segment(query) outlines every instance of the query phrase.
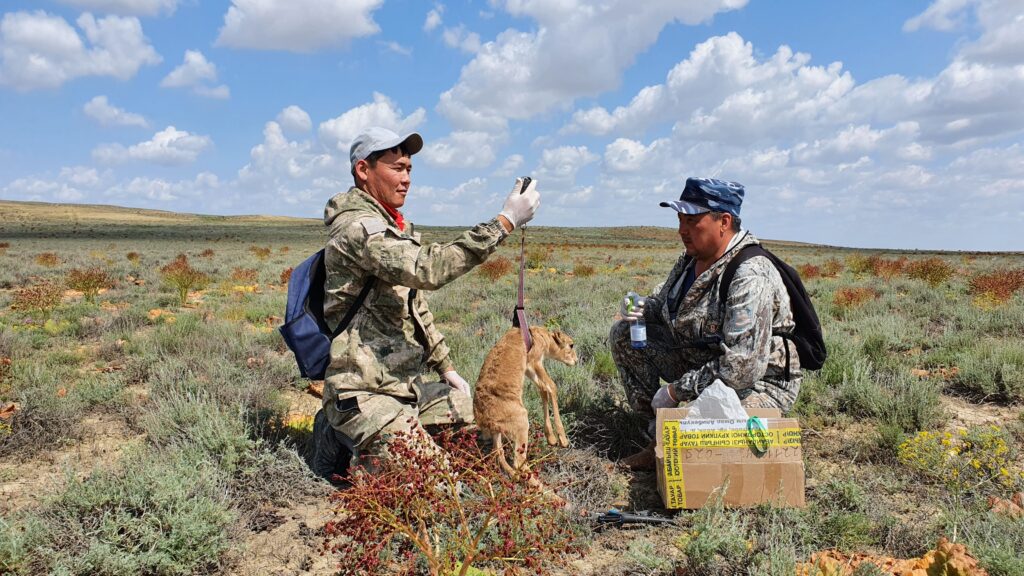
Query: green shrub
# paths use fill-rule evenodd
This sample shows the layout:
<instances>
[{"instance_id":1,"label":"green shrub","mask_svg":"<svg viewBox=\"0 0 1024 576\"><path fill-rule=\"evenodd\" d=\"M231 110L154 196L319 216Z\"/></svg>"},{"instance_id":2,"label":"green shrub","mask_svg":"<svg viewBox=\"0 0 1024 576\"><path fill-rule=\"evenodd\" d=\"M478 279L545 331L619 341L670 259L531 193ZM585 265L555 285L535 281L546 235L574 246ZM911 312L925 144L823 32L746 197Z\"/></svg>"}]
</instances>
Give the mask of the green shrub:
<instances>
[{"instance_id":1,"label":"green shrub","mask_svg":"<svg viewBox=\"0 0 1024 576\"><path fill-rule=\"evenodd\" d=\"M933 288L945 283L955 272L955 268L943 259L936 257L932 257L912 262L906 266L907 275L911 278L922 280L926 282Z\"/></svg>"},{"instance_id":2,"label":"green shrub","mask_svg":"<svg viewBox=\"0 0 1024 576\"><path fill-rule=\"evenodd\" d=\"M101 289L108 289L113 287L113 280L106 271L98 267L83 269L73 269L68 272L65 281L66 285L73 290L82 292L86 301L93 304L96 296Z\"/></svg>"},{"instance_id":3,"label":"green shrub","mask_svg":"<svg viewBox=\"0 0 1024 576\"><path fill-rule=\"evenodd\" d=\"M198 447L204 456L210 460L218 463L224 471L233 472L251 447L251 441L248 437L244 422L238 413L222 407L199 395L169 393L156 400L153 408L142 417L142 425L152 442L159 446L188 447Z\"/></svg>"},{"instance_id":4,"label":"green shrub","mask_svg":"<svg viewBox=\"0 0 1024 576\"><path fill-rule=\"evenodd\" d=\"M0 534L20 531L20 539L0 544L0 555L16 574L53 573L83 575L113 575L131 574L182 575L217 572L222 553L229 547L227 534L236 517L229 507L223 482L214 469L187 453L171 451L158 454L133 453L126 458L122 469L102 470L81 480L70 477L65 489L43 507L41 514L15 520L13 526L0 530Z\"/></svg>"},{"instance_id":5,"label":"green shrub","mask_svg":"<svg viewBox=\"0 0 1024 576\"><path fill-rule=\"evenodd\" d=\"M610 381L617 376L618 372L610 351L602 349L597 351L593 357L593 368L592 372L595 379L605 381Z\"/></svg>"},{"instance_id":6,"label":"green shrub","mask_svg":"<svg viewBox=\"0 0 1024 576\"><path fill-rule=\"evenodd\" d=\"M831 480L820 485L813 504L807 511L807 516L813 527L812 532L814 541L819 549L834 548L845 551L853 551L873 543L873 524L866 511L868 498L861 487L851 480Z\"/></svg>"},{"instance_id":7,"label":"green shrub","mask_svg":"<svg viewBox=\"0 0 1024 576\"><path fill-rule=\"evenodd\" d=\"M582 278L587 278L592 276L595 274L595 270L594 266L582 263L577 263L574 265L573 272L574 276Z\"/></svg>"},{"instance_id":8,"label":"green shrub","mask_svg":"<svg viewBox=\"0 0 1024 576\"><path fill-rule=\"evenodd\" d=\"M545 267L549 259L551 253L542 247L528 249L526 253L526 265L528 269L539 269Z\"/></svg>"},{"instance_id":9,"label":"green shrub","mask_svg":"<svg viewBox=\"0 0 1024 576\"><path fill-rule=\"evenodd\" d=\"M165 282L172 287L178 292L179 304L184 305L187 300L189 291L195 289L200 289L208 283L209 279L205 274L195 269L188 263L187 258L183 255L179 255L174 261L160 268L160 272Z\"/></svg>"},{"instance_id":10,"label":"green shrub","mask_svg":"<svg viewBox=\"0 0 1024 576\"><path fill-rule=\"evenodd\" d=\"M709 575L732 574L748 564L751 547L747 537L748 523L741 510L728 510L723 507L721 497L717 495L702 508L695 513L691 532L683 537L682 542L686 558L686 574Z\"/></svg>"},{"instance_id":11,"label":"green shrub","mask_svg":"<svg viewBox=\"0 0 1024 576\"><path fill-rule=\"evenodd\" d=\"M998 514L984 508L985 503L976 503L970 509L954 514L963 522L955 527L963 534L962 541L988 572L990 576L1018 576L1024 573L1024 556L1020 555L1024 547L1024 521ZM946 514L947 522L952 520L953 514ZM947 530L951 530L954 526L948 525Z\"/></svg>"},{"instance_id":12,"label":"green shrub","mask_svg":"<svg viewBox=\"0 0 1024 576\"><path fill-rule=\"evenodd\" d=\"M1024 399L1024 347L1019 339L1011 340L987 338L977 341L961 352L956 363L959 369L953 380L954 386L978 398L991 399L1007 402L1018 402Z\"/></svg>"},{"instance_id":13,"label":"green shrub","mask_svg":"<svg viewBox=\"0 0 1024 576\"><path fill-rule=\"evenodd\" d=\"M837 405L840 410L856 417L869 417L878 419L880 423L896 426L906 432L912 432L928 428L941 417L940 387L937 383L900 373L877 372L869 362L858 362L845 377L837 392Z\"/></svg>"},{"instance_id":14,"label":"green shrub","mask_svg":"<svg viewBox=\"0 0 1024 576\"><path fill-rule=\"evenodd\" d=\"M850 271L851 273L859 275L868 274L872 272L871 262L869 257L859 254L852 254L846 257L846 266Z\"/></svg>"}]
</instances>

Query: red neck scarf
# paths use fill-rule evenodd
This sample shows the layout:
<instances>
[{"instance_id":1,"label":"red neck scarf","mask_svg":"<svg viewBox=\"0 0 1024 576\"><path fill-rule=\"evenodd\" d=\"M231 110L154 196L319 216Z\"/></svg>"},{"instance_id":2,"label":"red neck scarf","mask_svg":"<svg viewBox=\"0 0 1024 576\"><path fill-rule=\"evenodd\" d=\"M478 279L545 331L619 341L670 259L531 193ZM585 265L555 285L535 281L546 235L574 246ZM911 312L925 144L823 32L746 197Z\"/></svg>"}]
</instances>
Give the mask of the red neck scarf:
<instances>
[{"instance_id":1,"label":"red neck scarf","mask_svg":"<svg viewBox=\"0 0 1024 576\"><path fill-rule=\"evenodd\" d=\"M403 215L396 209L390 206L383 202L377 201L384 209L395 221L398 229L404 231L405 223Z\"/></svg>"}]
</instances>

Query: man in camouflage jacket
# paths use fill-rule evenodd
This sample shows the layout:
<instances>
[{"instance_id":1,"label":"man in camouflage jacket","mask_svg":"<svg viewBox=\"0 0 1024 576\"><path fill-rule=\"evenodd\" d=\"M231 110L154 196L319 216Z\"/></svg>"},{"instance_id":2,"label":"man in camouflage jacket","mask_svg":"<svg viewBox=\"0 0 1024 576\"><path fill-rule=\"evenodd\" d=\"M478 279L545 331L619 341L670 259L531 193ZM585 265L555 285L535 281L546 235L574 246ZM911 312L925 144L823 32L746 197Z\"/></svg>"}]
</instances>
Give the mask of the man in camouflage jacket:
<instances>
[{"instance_id":1,"label":"man in camouflage jacket","mask_svg":"<svg viewBox=\"0 0 1024 576\"><path fill-rule=\"evenodd\" d=\"M332 329L338 325L369 281L373 285L348 327L331 342L331 360L326 372L322 410L314 420L314 471L325 477L344 472L346 450L351 451L361 465L373 469L373 456L386 456L388 441L400 432L420 433L435 426L473 422L472 403L468 383L455 371L443 336L436 327L423 292L438 289L482 263L513 230L531 219L540 201L533 182L524 190L519 179L499 216L475 226L447 244L425 244L398 210L404 203L410 186L411 156L422 148L422 138L415 133L402 137L384 128L370 128L354 140L350 154L355 186L334 196L326 205L324 218L330 237L325 250L326 281L324 315Z\"/></svg>"},{"instance_id":2,"label":"man in camouflage jacket","mask_svg":"<svg viewBox=\"0 0 1024 576\"><path fill-rule=\"evenodd\" d=\"M693 400L717 378L736 391L744 407L769 407L789 411L797 398L801 382L799 359L794 343L772 333L793 330L794 324L788 292L776 268L766 257L754 256L738 266L724 303L719 300L719 285L723 271L742 247L759 243L755 236L739 227L739 210L743 195L742 185L717 180L689 178L680 200L660 204L678 211L679 233L686 247L665 281L657 287L640 310L622 308L623 319L613 324L610 335L611 352L632 407L648 417L650 434L657 409ZM630 342L629 319L642 316L647 325L647 347L635 349ZM654 466L653 440L644 450L623 460L626 465L638 470Z\"/></svg>"}]
</instances>

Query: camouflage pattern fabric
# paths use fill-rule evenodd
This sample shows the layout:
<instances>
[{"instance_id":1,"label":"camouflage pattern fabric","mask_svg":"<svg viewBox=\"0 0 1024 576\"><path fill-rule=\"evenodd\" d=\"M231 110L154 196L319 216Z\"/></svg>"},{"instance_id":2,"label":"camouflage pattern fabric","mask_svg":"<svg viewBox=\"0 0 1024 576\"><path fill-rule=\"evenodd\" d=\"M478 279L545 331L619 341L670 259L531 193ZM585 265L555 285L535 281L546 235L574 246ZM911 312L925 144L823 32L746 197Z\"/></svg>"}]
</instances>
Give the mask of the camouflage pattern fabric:
<instances>
[{"instance_id":1,"label":"camouflage pattern fabric","mask_svg":"<svg viewBox=\"0 0 1024 576\"><path fill-rule=\"evenodd\" d=\"M370 277L379 279L347 329L331 342L331 360L326 372L323 402L324 413L331 426L344 435L355 453L365 452L384 432L427 425L472 421L471 400L439 380L439 376L452 367L449 350L430 313L423 292L436 289L466 273L486 259L507 235L497 219L475 226L450 243L424 245L408 221L404 232L376 201L362 190L354 187L331 198L325 209L325 221L331 236L325 251L326 280L325 317L332 327L338 323Z\"/></svg>"},{"instance_id":2,"label":"camouflage pattern fabric","mask_svg":"<svg viewBox=\"0 0 1024 576\"><path fill-rule=\"evenodd\" d=\"M681 255L667 278L648 299L644 314L647 325L648 347L643 349L632 349L627 321L617 321L612 327L609 338L612 354L630 403L635 409L653 419L650 403L662 380L670 383L673 396L683 402L692 400L717 378L736 390L745 407L776 407L787 413L795 402L802 381L798 355L794 344L772 334L772 330L792 330L794 324L787 291L774 265L765 257L753 257L738 267L724 307L719 300L719 283L723 270L742 247L759 242L750 232L741 232L744 236L695 281L680 303L675 318L670 317L668 293L691 264ZM789 350L790 381L785 380L787 346Z\"/></svg>"}]
</instances>

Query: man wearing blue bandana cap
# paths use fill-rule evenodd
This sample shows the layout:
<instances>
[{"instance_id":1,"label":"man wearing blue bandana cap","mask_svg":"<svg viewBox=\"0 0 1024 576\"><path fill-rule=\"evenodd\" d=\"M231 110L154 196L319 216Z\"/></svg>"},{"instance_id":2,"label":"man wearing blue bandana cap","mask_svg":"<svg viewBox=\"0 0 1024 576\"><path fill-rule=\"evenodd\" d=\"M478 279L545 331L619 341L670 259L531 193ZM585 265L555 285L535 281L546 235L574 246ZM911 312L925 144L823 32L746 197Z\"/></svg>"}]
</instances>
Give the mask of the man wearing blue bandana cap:
<instances>
[{"instance_id":1,"label":"man wearing blue bandana cap","mask_svg":"<svg viewBox=\"0 0 1024 576\"><path fill-rule=\"evenodd\" d=\"M611 352L632 407L649 418L648 435L652 434L656 410L691 401L717 379L736 390L744 407L780 408L784 413L793 407L802 381L796 345L772 333L793 330L794 324L788 292L773 263L763 256L754 256L739 264L724 302L720 300L719 285L724 269L740 250L759 241L741 227L740 210L745 191L741 184L717 179L688 178L679 199L659 204L677 212L678 232L685 249L666 278L639 307L622 302L621 319L613 325L610 334ZM632 469L650 469L655 464L653 439L643 450L623 460L623 464ZM641 318L647 323L647 347L635 348L630 344L629 321Z\"/></svg>"}]
</instances>

